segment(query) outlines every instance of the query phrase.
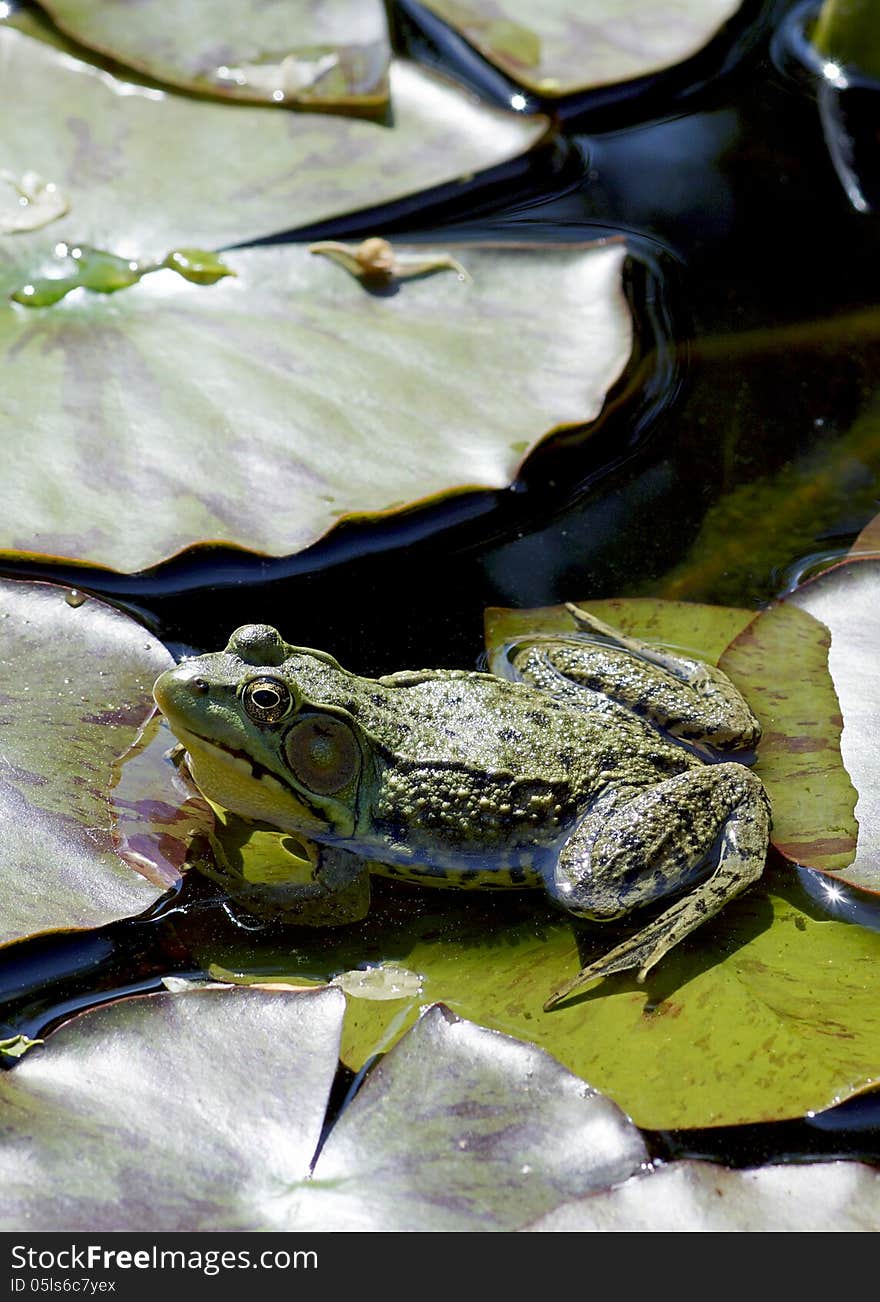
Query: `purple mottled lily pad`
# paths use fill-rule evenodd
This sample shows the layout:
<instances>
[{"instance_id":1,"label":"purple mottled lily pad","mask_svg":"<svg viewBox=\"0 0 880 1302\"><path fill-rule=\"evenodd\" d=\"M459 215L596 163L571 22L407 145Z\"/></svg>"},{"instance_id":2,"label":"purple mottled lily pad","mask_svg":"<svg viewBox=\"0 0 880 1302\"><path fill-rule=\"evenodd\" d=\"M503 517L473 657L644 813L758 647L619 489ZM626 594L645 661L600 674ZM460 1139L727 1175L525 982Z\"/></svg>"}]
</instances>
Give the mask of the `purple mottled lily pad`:
<instances>
[{"instance_id":1,"label":"purple mottled lily pad","mask_svg":"<svg viewBox=\"0 0 880 1302\"><path fill-rule=\"evenodd\" d=\"M166 648L131 617L97 600L56 585L0 579L0 905L0 939L4 942L45 929L95 926L142 911L180 877L190 836L207 825L205 805L174 788L173 769L166 761L140 762L114 792L122 761L139 740L154 711L151 688L157 674L173 662Z\"/></svg>"},{"instance_id":2,"label":"purple mottled lily pad","mask_svg":"<svg viewBox=\"0 0 880 1302\"><path fill-rule=\"evenodd\" d=\"M594 0L586 7L581 0L544 0L539 7L530 0L418 0L423 5L463 35L485 58L525 88L547 98L570 94L653 74L695 55L741 7L741 0L679 0L672 6L652 0Z\"/></svg>"},{"instance_id":3,"label":"purple mottled lily pad","mask_svg":"<svg viewBox=\"0 0 880 1302\"><path fill-rule=\"evenodd\" d=\"M121 1001L71 1020L0 1079L0 1102L11 1119L0 1142L0 1174L5 1188L0 1223L6 1229L124 1230L514 1230L561 1204L623 1180L638 1170L648 1155L638 1131L620 1110L537 1048L465 1022L435 1005L371 1074L330 1130L311 1173L335 1071L345 998L336 988L294 993L251 988L145 996Z\"/></svg>"},{"instance_id":4,"label":"purple mottled lily pad","mask_svg":"<svg viewBox=\"0 0 880 1302\"><path fill-rule=\"evenodd\" d=\"M262 247L223 255L233 274L211 286L192 284L166 269L110 296L79 289L51 307L0 304L0 358L7 361L0 432L0 549L67 556L120 570L140 570L199 542L221 542L279 556L299 551L348 515L387 513L443 494L508 486L528 452L555 430L593 422L630 357L633 326L622 283L626 246L614 240L572 246L459 246L455 251L471 279L448 270L402 283L396 295L374 295L343 268L301 246ZM19 288L23 281L7 272L6 286Z\"/></svg>"},{"instance_id":5,"label":"purple mottled lily pad","mask_svg":"<svg viewBox=\"0 0 880 1302\"><path fill-rule=\"evenodd\" d=\"M232 6L220 0L176 4L172 20L161 0L103 0L99 6L87 0L47 0L44 6L62 29L85 45L162 81L193 91L287 107L311 106L367 112L384 108L388 100L387 74L390 52L385 10L381 0L243 0Z\"/></svg>"},{"instance_id":6,"label":"purple mottled lily pad","mask_svg":"<svg viewBox=\"0 0 880 1302\"><path fill-rule=\"evenodd\" d=\"M855 1161L833 1161L774 1165L748 1170L729 1170L712 1162L678 1161L634 1177L610 1191L561 1206L526 1229L541 1232L722 1232L875 1232L880 1221L880 1172L874 1167Z\"/></svg>"},{"instance_id":7,"label":"purple mottled lily pad","mask_svg":"<svg viewBox=\"0 0 880 1302\"><path fill-rule=\"evenodd\" d=\"M137 260L162 259L173 247L215 249L368 209L481 172L520 157L547 134L548 121L482 105L446 80L403 59L392 67L393 127L332 113L280 113L270 107L217 103L139 85L96 67L27 33L0 24L0 104L5 120L2 168L18 178L31 172L60 188L70 208L44 229L0 237L0 269L14 258L20 274L61 241L86 244Z\"/></svg>"}]
</instances>

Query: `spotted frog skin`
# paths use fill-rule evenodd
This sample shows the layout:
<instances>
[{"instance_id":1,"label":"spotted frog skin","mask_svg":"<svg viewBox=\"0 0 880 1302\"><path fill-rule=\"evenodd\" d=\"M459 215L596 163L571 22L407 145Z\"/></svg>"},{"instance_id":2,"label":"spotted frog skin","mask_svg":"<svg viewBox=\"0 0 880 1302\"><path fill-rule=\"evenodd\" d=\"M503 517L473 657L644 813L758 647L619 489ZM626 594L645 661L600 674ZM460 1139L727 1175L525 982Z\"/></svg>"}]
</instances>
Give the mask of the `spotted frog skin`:
<instances>
[{"instance_id":1,"label":"spotted frog skin","mask_svg":"<svg viewBox=\"0 0 880 1302\"><path fill-rule=\"evenodd\" d=\"M509 653L500 674L452 670L406 671L371 680L347 671L325 652L286 644L272 627L251 624L235 631L224 651L188 659L159 676L155 699L186 751L194 780L209 799L239 815L309 839L316 849L312 878L297 888L304 906L339 892L356 893L360 916L367 908L369 870L438 886L491 888L541 886L570 914L597 920L615 919L671 895L679 897L647 926L586 968L548 1001L548 1006L589 978L637 967L640 979L669 950L762 873L769 834L768 798L760 781L742 762L722 762L724 753L751 749L761 729L743 698L719 669L632 640L575 607L569 607L580 629L572 637L536 639Z\"/></svg>"}]
</instances>

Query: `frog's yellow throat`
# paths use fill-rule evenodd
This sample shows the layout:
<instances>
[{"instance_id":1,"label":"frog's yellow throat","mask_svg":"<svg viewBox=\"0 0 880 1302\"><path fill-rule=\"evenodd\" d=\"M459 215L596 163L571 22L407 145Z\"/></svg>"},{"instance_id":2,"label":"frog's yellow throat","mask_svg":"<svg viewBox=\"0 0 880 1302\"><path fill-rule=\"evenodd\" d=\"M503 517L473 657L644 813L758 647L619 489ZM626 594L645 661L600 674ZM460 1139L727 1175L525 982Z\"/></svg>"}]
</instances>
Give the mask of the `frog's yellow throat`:
<instances>
[{"instance_id":1,"label":"frog's yellow throat","mask_svg":"<svg viewBox=\"0 0 880 1302\"><path fill-rule=\"evenodd\" d=\"M245 756L233 754L220 744L208 740L175 723L174 731L187 752L189 767L194 781L206 797L217 804L247 818L267 823L286 831L318 834L327 830L327 820L320 818L298 799L290 787L263 768L257 768Z\"/></svg>"}]
</instances>

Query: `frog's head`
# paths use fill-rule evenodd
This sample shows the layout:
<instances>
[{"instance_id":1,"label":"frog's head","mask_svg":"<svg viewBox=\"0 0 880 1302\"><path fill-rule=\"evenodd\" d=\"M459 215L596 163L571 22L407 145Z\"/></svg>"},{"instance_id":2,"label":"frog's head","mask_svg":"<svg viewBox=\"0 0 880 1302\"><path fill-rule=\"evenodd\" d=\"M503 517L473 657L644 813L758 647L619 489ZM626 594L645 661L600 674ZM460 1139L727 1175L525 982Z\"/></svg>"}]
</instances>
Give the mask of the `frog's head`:
<instances>
[{"instance_id":1,"label":"frog's head","mask_svg":"<svg viewBox=\"0 0 880 1302\"><path fill-rule=\"evenodd\" d=\"M224 651L187 659L158 677L153 694L174 733L186 748L194 781L208 798L231 811L285 830L316 836L351 837L357 818L358 793L365 768L365 740L358 725L342 705L332 703L345 697L338 684L350 677L329 654L286 644L275 629L264 625L247 625L235 631Z\"/></svg>"}]
</instances>

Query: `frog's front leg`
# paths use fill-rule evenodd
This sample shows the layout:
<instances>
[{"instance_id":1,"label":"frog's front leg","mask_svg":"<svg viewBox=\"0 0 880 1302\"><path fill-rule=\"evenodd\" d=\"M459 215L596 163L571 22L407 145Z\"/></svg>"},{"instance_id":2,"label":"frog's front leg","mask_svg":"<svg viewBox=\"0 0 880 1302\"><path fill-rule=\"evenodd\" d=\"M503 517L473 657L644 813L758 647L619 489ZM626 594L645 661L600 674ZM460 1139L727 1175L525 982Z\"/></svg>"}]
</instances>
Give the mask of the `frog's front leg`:
<instances>
[{"instance_id":1,"label":"frog's front leg","mask_svg":"<svg viewBox=\"0 0 880 1302\"><path fill-rule=\"evenodd\" d=\"M236 820L236 836L231 837L224 823L210 837L214 853L214 869L209 872L240 904L257 915L299 926L335 926L359 921L368 914L370 903L369 864L359 855L339 847L298 838L298 854L289 849L276 863L243 855L237 841L248 827L243 820Z\"/></svg>"},{"instance_id":2,"label":"frog's front leg","mask_svg":"<svg viewBox=\"0 0 880 1302\"><path fill-rule=\"evenodd\" d=\"M518 676L559 696L576 697L575 693L584 690L615 703L658 726L669 735L698 747L702 744L719 753L752 749L761 738L761 726L742 695L721 669L696 659L665 651L622 633L570 602L567 608L581 629L598 640L590 641L561 638L532 643L515 657L514 664Z\"/></svg>"},{"instance_id":3,"label":"frog's front leg","mask_svg":"<svg viewBox=\"0 0 880 1302\"><path fill-rule=\"evenodd\" d=\"M633 794L632 789L609 792L579 825L560 852L552 882L547 883L550 894L571 913L600 920L620 917L632 909L684 889L701 876L720 838L715 867L707 877L645 928L587 967L552 995L544 1007L548 1009L589 979L637 967L639 981L666 953L761 875L765 863L770 827L769 801L762 783L751 771L736 762L695 768Z\"/></svg>"}]
</instances>

